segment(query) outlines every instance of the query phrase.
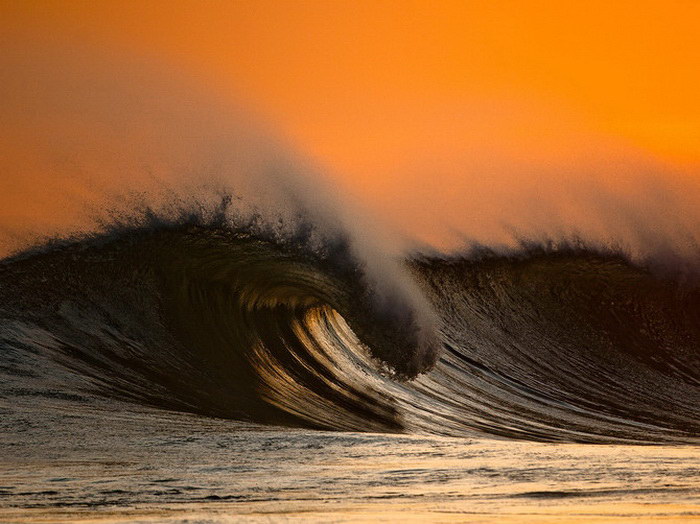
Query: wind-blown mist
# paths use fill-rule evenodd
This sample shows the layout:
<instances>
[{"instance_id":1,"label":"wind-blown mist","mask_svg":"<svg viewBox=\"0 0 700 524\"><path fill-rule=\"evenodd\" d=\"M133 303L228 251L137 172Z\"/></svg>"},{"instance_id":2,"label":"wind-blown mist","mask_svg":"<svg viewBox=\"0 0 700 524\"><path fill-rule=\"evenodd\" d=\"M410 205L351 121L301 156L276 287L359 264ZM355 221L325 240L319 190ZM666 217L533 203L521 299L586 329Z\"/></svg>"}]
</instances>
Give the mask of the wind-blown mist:
<instances>
[{"instance_id":1,"label":"wind-blown mist","mask_svg":"<svg viewBox=\"0 0 700 524\"><path fill-rule=\"evenodd\" d=\"M2 56L7 81L0 86L5 189L1 196L4 259L0 268L0 344L3 348L3 395L44 397L79 410L103 398L221 417L319 428L370 431L424 431L458 436L482 432L514 438L600 442L697 441L700 398L700 297L695 282L698 249L694 186L672 187L643 159L608 165L582 162L578 172L555 178L545 170L536 180L492 192L503 197L469 201L464 216L489 216L494 226L478 232L472 224L448 224L472 244L456 256L393 237L375 220L356 210L306 163L281 145L256 119L169 68L140 61L116 60L103 54L17 47ZM439 204L425 200L439 218ZM545 181L559 180L545 192ZM615 184L600 180L615 175Z\"/></svg>"},{"instance_id":2,"label":"wind-blown mist","mask_svg":"<svg viewBox=\"0 0 700 524\"><path fill-rule=\"evenodd\" d=\"M3 141L7 146L9 192L4 194L7 223L12 228L14 218L25 230L32 230L33 223L56 222L61 228L78 230L86 221L104 218L105 210L125 213L139 196L145 206L156 207L232 189L243 199L239 206L260 211L274 207L278 215L294 215L305 202L315 201L314 209L321 213L324 190L318 187L313 197L303 190L298 165L289 153L262 132L250 115L165 67L133 59L117 59L104 53L79 51L73 48L58 50L35 49L31 47L14 49L2 55L5 77L2 88ZM41 211L25 211L25 206L41 202ZM37 233L46 235L39 225ZM32 223L25 224L29 215Z\"/></svg>"}]
</instances>

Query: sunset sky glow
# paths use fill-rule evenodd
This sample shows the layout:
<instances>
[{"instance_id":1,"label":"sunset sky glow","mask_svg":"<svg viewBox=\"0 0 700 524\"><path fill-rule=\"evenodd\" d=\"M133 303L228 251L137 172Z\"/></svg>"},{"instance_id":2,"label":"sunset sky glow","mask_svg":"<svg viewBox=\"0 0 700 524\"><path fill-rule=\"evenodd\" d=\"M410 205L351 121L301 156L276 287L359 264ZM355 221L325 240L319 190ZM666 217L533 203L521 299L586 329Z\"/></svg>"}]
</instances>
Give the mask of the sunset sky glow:
<instances>
[{"instance_id":1,"label":"sunset sky glow","mask_svg":"<svg viewBox=\"0 0 700 524\"><path fill-rule=\"evenodd\" d=\"M411 216L417 236L427 237L432 223L424 206L426 199L437 208L459 209L488 190L487 178L526 178L532 173L569 171L589 160L595 166L613 157L641 155L672 167L680 173L697 173L700 155L700 2L635 2L328 1L216 1L194 2L170 0L166 2L2 2L0 25L40 42L67 41L152 57L184 72L220 94L251 107L285 139L320 166L344 189L399 224Z\"/></svg>"}]
</instances>

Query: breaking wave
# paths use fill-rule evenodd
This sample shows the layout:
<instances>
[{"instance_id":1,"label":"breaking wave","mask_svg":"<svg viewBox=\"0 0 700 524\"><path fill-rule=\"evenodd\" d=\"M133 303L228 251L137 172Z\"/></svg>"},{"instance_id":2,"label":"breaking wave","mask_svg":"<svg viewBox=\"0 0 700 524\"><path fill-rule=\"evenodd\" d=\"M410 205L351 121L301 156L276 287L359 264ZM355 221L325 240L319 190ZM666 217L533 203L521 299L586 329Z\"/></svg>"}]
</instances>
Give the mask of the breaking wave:
<instances>
[{"instance_id":1,"label":"breaking wave","mask_svg":"<svg viewBox=\"0 0 700 524\"><path fill-rule=\"evenodd\" d=\"M271 424L352 431L421 432L465 436L479 434L548 441L611 442L696 442L700 436L700 290L685 280L641 266L617 252L590 248L581 243L526 244L504 253L483 249L459 256L414 256L397 263L396 270L414 282L421 298L372 274L346 234L317 235L315 226L303 220L283 230L255 220L234 225L215 213L205 219L194 215L130 223L93 236L52 243L5 259L0 267L0 395L7 401L62 402L76 410L102 399ZM420 305L429 302L433 314Z\"/></svg>"}]
</instances>

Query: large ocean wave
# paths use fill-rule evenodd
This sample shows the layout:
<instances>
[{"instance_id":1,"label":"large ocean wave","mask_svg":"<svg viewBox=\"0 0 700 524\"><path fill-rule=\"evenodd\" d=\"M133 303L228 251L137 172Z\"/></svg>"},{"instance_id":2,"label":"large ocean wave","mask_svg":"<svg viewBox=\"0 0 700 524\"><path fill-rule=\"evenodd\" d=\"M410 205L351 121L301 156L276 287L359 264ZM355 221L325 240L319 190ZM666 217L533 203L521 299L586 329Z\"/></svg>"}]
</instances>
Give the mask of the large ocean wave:
<instances>
[{"instance_id":1,"label":"large ocean wave","mask_svg":"<svg viewBox=\"0 0 700 524\"><path fill-rule=\"evenodd\" d=\"M0 268L0 394L9 402L38 398L77 410L88 408L95 399L110 399L219 417L310 428L383 432L425 432L449 435L491 434L503 437L555 441L608 442L697 442L700 432L700 293L690 280L635 263L615 250L594 249L579 243L523 244L509 251L473 250L468 254L412 256L395 264L402 278L382 279L353 248L350 236L319 234L315 226L305 220L280 228L258 219L234 224L215 212L120 224L93 235L50 243L6 258Z\"/></svg>"}]
</instances>

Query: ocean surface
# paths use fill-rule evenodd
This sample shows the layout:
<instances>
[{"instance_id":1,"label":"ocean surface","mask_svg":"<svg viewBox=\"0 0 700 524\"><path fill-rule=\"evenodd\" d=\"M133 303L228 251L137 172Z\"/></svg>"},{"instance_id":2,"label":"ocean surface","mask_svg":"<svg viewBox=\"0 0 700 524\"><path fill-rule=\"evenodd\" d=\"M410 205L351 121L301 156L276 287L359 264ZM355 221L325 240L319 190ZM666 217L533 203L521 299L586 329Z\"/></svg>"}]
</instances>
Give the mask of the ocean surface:
<instances>
[{"instance_id":1,"label":"ocean surface","mask_svg":"<svg viewBox=\"0 0 700 524\"><path fill-rule=\"evenodd\" d=\"M233 225L220 217L189 216L119 227L87 237L50 242L4 259L0 266L0 521L320 520L324 521L609 522L658 518L673 522L700 517L700 292L692 272L636 261L614 249L592 248L581 242L525 243L504 251L477 247L457 255L415 254L389 264L361 256L345 236L319 236L304 223L285 233L256 223Z\"/></svg>"},{"instance_id":2,"label":"ocean surface","mask_svg":"<svg viewBox=\"0 0 700 524\"><path fill-rule=\"evenodd\" d=\"M700 469L696 448L689 446L653 446L557 444L477 438L449 438L437 436L317 431L257 425L157 410L143 410L107 403L85 416L77 416L71 407L29 402L29 406L2 409L2 466L0 470L0 521L205 521L280 521L315 520L331 522L376 521L500 522L616 522L628 519L643 522L656 517L670 523L700 517Z\"/></svg>"}]
</instances>

